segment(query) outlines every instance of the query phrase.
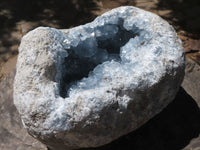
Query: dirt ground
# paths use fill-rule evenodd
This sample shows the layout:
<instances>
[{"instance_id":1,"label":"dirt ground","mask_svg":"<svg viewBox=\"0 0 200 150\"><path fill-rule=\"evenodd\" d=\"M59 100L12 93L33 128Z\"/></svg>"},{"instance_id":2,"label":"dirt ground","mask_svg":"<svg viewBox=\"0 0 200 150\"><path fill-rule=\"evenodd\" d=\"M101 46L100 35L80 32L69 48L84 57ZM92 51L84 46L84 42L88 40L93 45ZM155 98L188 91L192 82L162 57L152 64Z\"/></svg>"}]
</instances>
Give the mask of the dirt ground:
<instances>
[{"instance_id":1,"label":"dirt ground","mask_svg":"<svg viewBox=\"0 0 200 150\"><path fill-rule=\"evenodd\" d=\"M8 75L10 71L14 70L17 59L18 49L21 39L24 34L33 29L39 26L46 26L63 29L64 28L69 28L92 21L95 17L109 10L120 6L129 5L138 7L155 13L167 20L171 24L173 25L177 32L180 38L182 39L186 54L188 56L200 64L200 16L199 18L200 10L200 0L131 0L71 0L36 0L32 1L20 0L7 0L5 1L0 1L0 71L0 81Z\"/></svg>"}]
</instances>

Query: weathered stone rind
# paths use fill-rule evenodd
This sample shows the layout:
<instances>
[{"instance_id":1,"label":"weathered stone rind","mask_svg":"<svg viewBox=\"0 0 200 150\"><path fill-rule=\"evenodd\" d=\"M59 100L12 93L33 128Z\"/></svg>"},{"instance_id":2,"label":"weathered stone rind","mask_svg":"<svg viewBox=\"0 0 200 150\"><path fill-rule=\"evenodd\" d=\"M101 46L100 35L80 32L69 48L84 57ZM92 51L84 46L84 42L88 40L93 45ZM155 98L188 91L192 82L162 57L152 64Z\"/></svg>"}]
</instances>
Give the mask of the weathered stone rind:
<instances>
[{"instance_id":1,"label":"weathered stone rind","mask_svg":"<svg viewBox=\"0 0 200 150\"><path fill-rule=\"evenodd\" d=\"M54 150L74 149L79 148L99 146L108 143L117 138L139 127L159 112L174 99L175 95L178 90L184 75L184 57L181 42L174 30L166 21L153 14L134 7L120 7L109 12L99 17L92 23L77 27L69 30L68 34L55 29L40 27L30 32L23 37L19 50L17 66L17 70L14 87L14 102L20 114L25 127L30 134ZM148 41L139 40L138 51L130 51L132 47L125 45L121 51L126 51L131 54L126 56L124 62L119 63L114 61L103 63L103 69L112 65L114 69L109 71L112 73L114 71L113 76L103 76L108 72L102 72L102 77L99 82L99 86L89 87L85 90L78 90L73 93L67 97L60 96L60 88L65 65L65 59L69 56L64 42L69 34L75 31L82 33L84 28L99 26L99 23L109 22L109 16L120 16L126 18L131 17L139 19L136 23L138 28L152 33L152 38L147 37ZM159 50L154 53L147 49L150 44L152 50ZM80 80L81 83L92 78L92 75L86 79ZM135 59L140 64L135 66ZM158 49L154 47L160 45ZM131 21L132 19L126 20Z\"/></svg>"}]
</instances>

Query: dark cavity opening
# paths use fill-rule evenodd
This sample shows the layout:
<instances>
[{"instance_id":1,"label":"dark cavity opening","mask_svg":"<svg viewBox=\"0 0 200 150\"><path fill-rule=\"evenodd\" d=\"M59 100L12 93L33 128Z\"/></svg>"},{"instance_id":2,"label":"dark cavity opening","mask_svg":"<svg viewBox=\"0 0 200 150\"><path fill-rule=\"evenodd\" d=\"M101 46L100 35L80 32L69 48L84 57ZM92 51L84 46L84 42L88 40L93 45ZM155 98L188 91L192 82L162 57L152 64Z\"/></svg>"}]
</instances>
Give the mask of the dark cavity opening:
<instances>
[{"instance_id":1,"label":"dark cavity opening","mask_svg":"<svg viewBox=\"0 0 200 150\"><path fill-rule=\"evenodd\" d=\"M121 25L124 23L120 23L120 25L112 25L119 28L116 34L110 38L105 38L102 33L102 36L98 37L96 37L97 48L99 52L98 52L94 55L90 57L82 57L79 55L75 53L77 47L80 47L80 44L78 46L68 50L69 54L65 59L64 65L65 67L63 73L62 79L60 85L60 96L64 98L68 97L68 91L70 87L85 77L88 77L89 72L93 70L96 66L106 61L112 61L110 60L120 61L120 47L124 46L129 40L131 38L133 38L138 35L138 31L134 33L132 31L128 31ZM79 43L84 44L87 44L87 42L82 41ZM105 32L107 31L101 31L103 32L101 33ZM84 47L86 46L81 46Z\"/></svg>"},{"instance_id":2,"label":"dark cavity opening","mask_svg":"<svg viewBox=\"0 0 200 150\"><path fill-rule=\"evenodd\" d=\"M137 34L135 32L135 35L132 31L128 31L122 26L118 26L119 30L114 37L109 39L103 40L101 40L97 38L98 43L98 47L104 49L106 49L108 53L110 53L119 54L120 50L120 47L124 46L129 40L130 38L134 38Z\"/></svg>"}]
</instances>

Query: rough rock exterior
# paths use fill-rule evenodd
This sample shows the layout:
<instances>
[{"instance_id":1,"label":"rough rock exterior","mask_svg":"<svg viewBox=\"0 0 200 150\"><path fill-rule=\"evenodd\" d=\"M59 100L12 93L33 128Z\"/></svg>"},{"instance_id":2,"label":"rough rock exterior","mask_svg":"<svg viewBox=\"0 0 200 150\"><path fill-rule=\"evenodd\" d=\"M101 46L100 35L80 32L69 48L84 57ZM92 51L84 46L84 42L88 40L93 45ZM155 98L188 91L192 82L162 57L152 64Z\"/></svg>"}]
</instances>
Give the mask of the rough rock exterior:
<instances>
[{"instance_id":1,"label":"rough rock exterior","mask_svg":"<svg viewBox=\"0 0 200 150\"><path fill-rule=\"evenodd\" d=\"M181 42L174 30L168 23L156 15L134 7L121 7L112 10L95 19L93 22L67 30L61 30L45 27L40 27L30 32L23 37L19 50L17 69L14 86L14 102L21 116L24 126L32 136L44 143L49 147L54 150L74 149L88 147L96 147L108 143L117 138L139 127L159 112L172 101L182 81L184 73L184 55Z\"/></svg>"}]
</instances>

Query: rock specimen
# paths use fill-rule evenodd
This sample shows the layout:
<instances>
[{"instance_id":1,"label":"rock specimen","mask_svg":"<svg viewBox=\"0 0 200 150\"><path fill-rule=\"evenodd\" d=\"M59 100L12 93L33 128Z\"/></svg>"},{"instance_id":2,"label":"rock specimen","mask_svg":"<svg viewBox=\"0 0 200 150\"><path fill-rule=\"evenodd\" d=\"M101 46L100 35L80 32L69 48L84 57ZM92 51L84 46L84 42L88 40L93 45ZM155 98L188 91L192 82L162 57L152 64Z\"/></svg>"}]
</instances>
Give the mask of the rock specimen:
<instances>
[{"instance_id":1,"label":"rock specimen","mask_svg":"<svg viewBox=\"0 0 200 150\"><path fill-rule=\"evenodd\" d=\"M44 143L53 150L58 150L73 149L99 146L108 143L117 138L139 127L159 112L172 101L176 94L182 81L184 74L184 55L182 45L172 26L158 16L134 7L121 7L112 10L95 19L93 22L67 30L61 30L45 27L40 27L30 32L23 37L19 50L17 69L14 86L14 102L21 116L24 126L32 136Z\"/></svg>"}]
</instances>

